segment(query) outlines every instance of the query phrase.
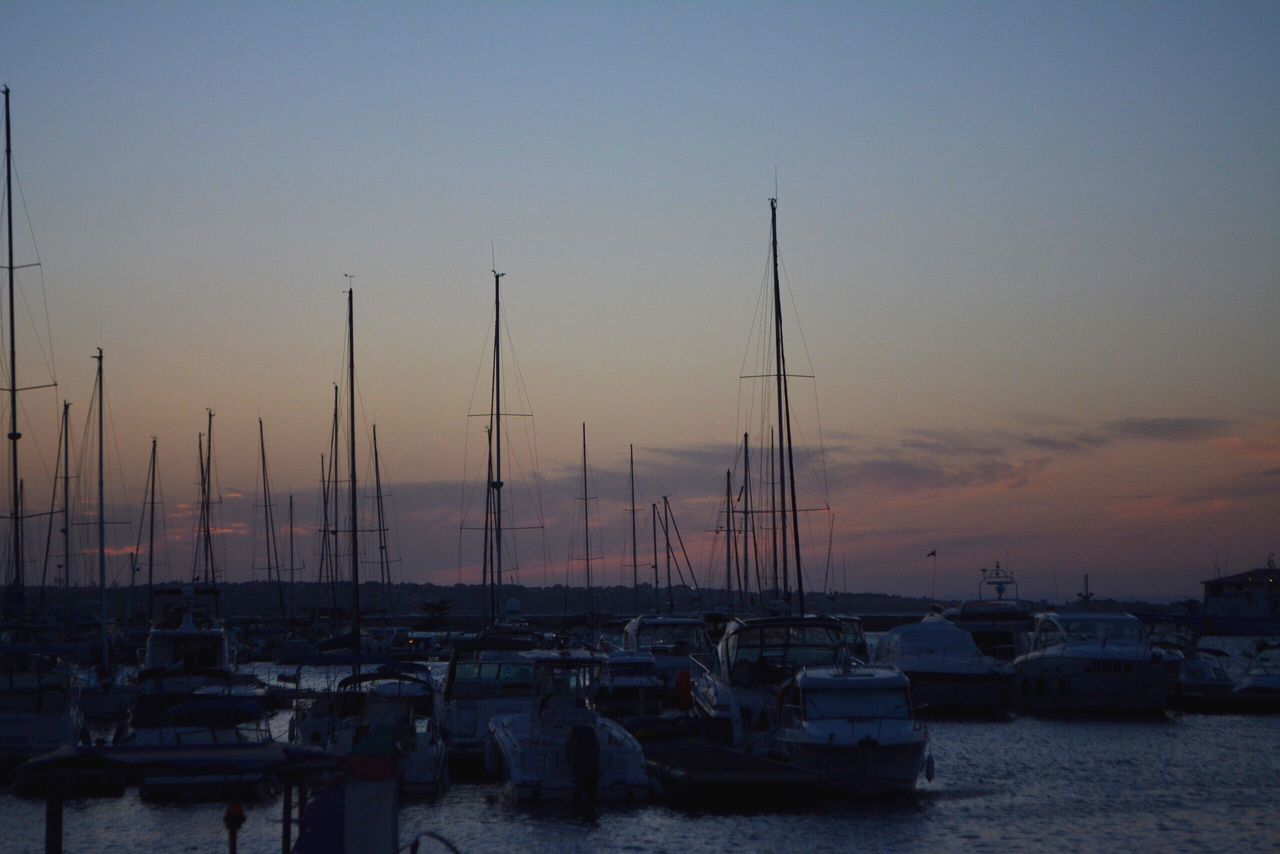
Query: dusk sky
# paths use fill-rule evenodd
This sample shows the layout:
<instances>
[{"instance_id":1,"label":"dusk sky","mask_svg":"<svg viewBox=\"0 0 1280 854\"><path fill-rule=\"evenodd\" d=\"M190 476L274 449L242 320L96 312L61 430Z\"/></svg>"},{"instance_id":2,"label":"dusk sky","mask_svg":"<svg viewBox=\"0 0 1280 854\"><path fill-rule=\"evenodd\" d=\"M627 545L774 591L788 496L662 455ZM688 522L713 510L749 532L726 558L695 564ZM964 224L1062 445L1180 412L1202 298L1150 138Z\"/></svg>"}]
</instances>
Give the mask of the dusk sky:
<instances>
[{"instance_id":1,"label":"dusk sky","mask_svg":"<svg viewBox=\"0 0 1280 854\"><path fill-rule=\"evenodd\" d=\"M1073 597L1085 572L1100 597L1200 595L1199 580L1260 565L1280 546L1280 13L1277 3L365 3L3 3L0 80L12 88L16 264L43 262L19 273L19 385L60 384L22 394L22 469L31 511L47 508L62 398L71 401L75 447L83 446L96 347L106 351L109 486L112 552L133 547L151 436L156 435L169 535L167 579L189 575L197 438L213 408L226 576L238 581L262 560L257 419L264 419L278 517L289 492L298 495L298 553L314 571L318 473L344 357L345 272L354 277L361 481L370 482L367 429L377 423L400 580L479 583L479 538L458 540L463 498L479 471L479 422L466 415L486 409L493 259L502 272L512 360L510 409L532 408L547 537L517 537L522 583L581 581L580 423L587 422L597 578L623 579L627 446L634 443L643 563L648 561L648 502L669 494L701 583L723 583L710 535L749 415L751 357L769 254L769 198L777 193L788 347L793 396L800 467L816 457L820 427L829 493L802 479L801 505L831 504L831 587L927 595L936 548L939 597L972 595L981 567L1009 560L1026 596ZM806 528L806 586L825 585L827 522ZM45 522L32 522L28 577L42 562ZM520 421L514 455L532 473ZM515 359L529 399L516 399Z\"/></svg>"}]
</instances>

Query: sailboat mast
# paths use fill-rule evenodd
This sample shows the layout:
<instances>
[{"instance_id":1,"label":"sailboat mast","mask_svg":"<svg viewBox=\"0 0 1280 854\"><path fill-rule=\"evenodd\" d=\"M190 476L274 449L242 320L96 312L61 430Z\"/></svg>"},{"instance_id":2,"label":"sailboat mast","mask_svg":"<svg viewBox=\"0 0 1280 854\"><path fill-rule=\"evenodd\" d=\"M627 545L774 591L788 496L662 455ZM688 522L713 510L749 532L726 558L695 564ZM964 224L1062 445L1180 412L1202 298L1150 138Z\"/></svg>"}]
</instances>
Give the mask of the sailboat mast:
<instances>
[{"instance_id":1,"label":"sailboat mast","mask_svg":"<svg viewBox=\"0 0 1280 854\"><path fill-rule=\"evenodd\" d=\"M10 430L8 436L11 452L11 523L15 588L20 592L24 586L23 567L22 528L19 509L21 504L18 441L21 437L17 424L17 398L15 316L15 275L13 229L13 212L10 93L6 85L3 89L5 108L5 185L7 241L9 362L9 390Z\"/></svg>"},{"instance_id":2,"label":"sailboat mast","mask_svg":"<svg viewBox=\"0 0 1280 854\"><path fill-rule=\"evenodd\" d=\"M70 566L71 562L70 545L69 498L69 444L70 440L69 429L69 415L70 403L64 400L62 417L63 445L63 501L62 509L63 525L63 601L65 626L69 630L71 624L70 607Z\"/></svg>"},{"instance_id":3,"label":"sailboat mast","mask_svg":"<svg viewBox=\"0 0 1280 854\"><path fill-rule=\"evenodd\" d=\"M671 561L672 553L670 541L670 510L667 496L662 496L664 510L663 521L668 601L668 613L674 613L674 594L671 576Z\"/></svg>"},{"instance_id":4,"label":"sailboat mast","mask_svg":"<svg viewBox=\"0 0 1280 854\"><path fill-rule=\"evenodd\" d=\"M264 523L266 531L265 542L268 584L275 583L279 610L282 620L286 615L284 595L274 520L273 506L270 489L265 446L265 438L263 420L259 417L260 448L261 458L264 508Z\"/></svg>"},{"instance_id":5,"label":"sailboat mast","mask_svg":"<svg viewBox=\"0 0 1280 854\"><path fill-rule=\"evenodd\" d=\"M654 576L654 609L655 613L660 613L661 609L660 604L660 587L657 556L657 502L651 504L652 538L652 548L653 561L652 565Z\"/></svg>"},{"instance_id":6,"label":"sailboat mast","mask_svg":"<svg viewBox=\"0 0 1280 854\"><path fill-rule=\"evenodd\" d=\"M750 584L750 559L754 528L751 512L751 491L749 437L748 433L744 432L743 443L744 476L743 489L743 561L742 574L743 582L740 586L739 590L742 607L746 609L746 594Z\"/></svg>"},{"instance_id":7,"label":"sailboat mast","mask_svg":"<svg viewBox=\"0 0 1280 854\"><path fill-rule=\"evenodd\" d=\"M636 534L635 480L634 475L634 446L630 444L629 449L630 463L629 467L630 475L630 490L631 506L630 511L632 535L631 540L633 562L632 560L633 576L634 606L637 615L640 609L640 595L638 587L638 564Z\"/></svg>"},{"instance_id":8,"label":"sailboat mast","mask_svg":"<svg viewBox=\"0 0 1280 854\"><path fill-rule=\"evenodd\" d=\"M157 438L153 435L152 440L150 468L150 496L149 517L147 605L148 622L153 618L154 553L155 531L156 486L157 478L156 468L157 462Z\"/></svg>"},{"instance_id":9,"label":"sailboat mast","mask_svg":"<svg viewBox=\"0 0 1280 854\"><path fill-rule=\"evenodd\" d=\"M734 614L733 591L732 553L734 543L732 485L731 470L726 470L726 550L725 554L726 590L728 605L728 613L731 618Z\"/></svg>"},{"instance_id":10,"label":"sailboat mast","mask_svg":"<svg viewBox=\"0 0 1280 854\"><path fill-rule=\"evenodd\" d=\"M594 610L591 571L590 531L589 520L589 501L587 475L586 437L586 426L584 421L582 427L582 468L583 490L584 530L586 577L588 600L588 619L590 620Z\"/></svg>"},{"instance_id":11,"label":"sailboat mast","mask_svg":"<svg viewBox=\"0 0 1280 854\"><path fill-rule=\"evenodd\" d=\"M783 554L784 581L786 578L786 513L785 492L789 486L792 523L792 540L795 564L795 579L799 612L804 614L804 591L802 573L800 537L794 459L794 447L789 400L789 379L787 373L781 308L780 287L778 272L776 197L771 202L772 247L775 297L775 321L778 355L778 378L780 390L780 434L779 438L780 466L782 462L782 451L785 446L786 456L784 478L782 485L784 503L782 508L783 518Z\"/></svg>"},{"instance_id":12,"label":"sailboat mast","mask_svg":"<svg viewBox=\"0 0 1280 854\"><path fill-rule=\"evenodd\" d=\"M357 496L356 448L355 435L355 384L353 287L348 292L348 394L349 399L348 416L348 443L350 472L349 507L351 525L350 538L352 586L353 625L352 640L354 654L360 655L360 621Z\"/></svg>"},{"instance_id":13,"label":"sailboat mast","mask_svg":"<svg viewBox=\"0 0 1280 854\"><path fill-rule=\"evenodd\" d=\"M778 476L782 479L778 482L781 516L781 566L786 602L790 603L788 570L786 468L783 447L785 440L784 425L785 359L783 345L782 312L777 244L777 198L771 198L771 257L773 277L774 313L775 372L779 439Z\"/></svg>"},{"instance_id":14,"label":"sailboat mast","mask_svg":"<svg viewBox=\"0 0 1280 854\"><path fill-rule=\"evenodd\" d=\"M774 459L774 431L772 427L770 429L769 458L770 516L772 579L772 585L771 598L776 601L779 597L778 530L776 502L776 483Z\"/></svg>"},{"instance_id":15,"label":"sailboat mast","mask_svg":"<svg viewBox=\"0 0 1280 854\"><path fill-rule=\"evenodd\" d=\"M107 631L106 563L105 544L105 499L104 476L104 415L105 403L103 393L103 351L98 347L95 358L98 363L96 381L97 400L98 406L97 421L98 454L97 467L98 517L97 521L98 543L98 565L100 608L100 661L104 668L109 662Z\"/></svg>"},{"instance_id":16,"label":"sailboat mast","mask_svg":"<svg viewBox=\"0 0 1280 854\"><path fill-rule=\"evenodd\" d=\"M296 571L294 541L294 496L290 493L289 498L289 539L290 603L290 622L296 615Z\"/></svg>"},{"instance_id":17,"label":"sailboat mast","mask_svg":"<svg viewBox=\"0 0 1280 854\"><path fill-rule=\"evenodd\" d=\"M207 411L207 443L205 448L204 473L203 517L204 519L203 544L205 552L205 584L211 588L216 585L216 570L214 566L214 555L212 537L212 521L211 517L212 493L212 452L213 440L212 425L215 412L210 407Z\"/></svg>"},{"instance_id":18,"label":"sailboat mast","mask_svg":"<svg viewBox=\"0 0 1280 854\"><path fill-rule=\"evenodd\" d=\"M493 372L490 431L491 451L493 466L490 488L493 499L493 552L491 565L495 620L499 617L502 592L502 566L503 562L502 541L502 436L501 351L500 347L501 325L500 280L506 275L493 269L495 313Z\"/></svg>"}]
</instances>

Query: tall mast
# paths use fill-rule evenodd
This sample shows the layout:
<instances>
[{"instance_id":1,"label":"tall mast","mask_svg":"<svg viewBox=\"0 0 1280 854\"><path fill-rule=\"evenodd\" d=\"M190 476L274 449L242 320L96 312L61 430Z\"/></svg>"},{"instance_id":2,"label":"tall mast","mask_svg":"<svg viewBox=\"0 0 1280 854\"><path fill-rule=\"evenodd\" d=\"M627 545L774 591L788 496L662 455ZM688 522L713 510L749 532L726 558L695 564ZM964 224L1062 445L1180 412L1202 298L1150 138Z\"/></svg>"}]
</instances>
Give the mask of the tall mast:
<instances>
[{"instance_id":1,"label":"tall mast","mask_svg":"<svg viewBox=\"0 0 1280 854\"><path fill-rule=\"evenodd\" d=\"M203 542L205 553L205 584L211 588L216 586L216 569L214 565L214 554L212 536L212 483L213 479L212 466L212 454L213 440L212 425L215 412L210 407L207 411L207 443L205 448L204 469L204 521Z\"/></svg>"},{"instance_id":2,"label":"tall mast","mask_svg":"<svg viewBox=\"0 0 1280 854\"><path fill-rule=\"evenodd\" d=\"M337 621L337 602L338 550L339 514L339 438L338 431L340 418L339 385L334 383L334 399L329 466L330 481L329 486L330 501L328 507L333 513L332 522L326 517L327 537L332 537L329 546L330 559L329 566L331 601L331 613L333 621Z\"/></svg>"},{"instance_id":3,"label":"tall mast","mask_svg":"<svg viewBox=\"0 0 1280 854\"><path fill-rule=\"evenodd\" d=\"M780 288L778 276L776 198L771 200L771 211L777 340L779 363L778 377L781 385L781 395L780 404L783 408L784 418L780 423L785 431L785 437L780 435L780 452L785 445L786 455L786 473L783 484L784 489L789 486L792 523L792 543L794 551L796 587L799 613L804 614L804 588L803 583L796 483L794 461L794 447L789 400L789 379L787 374L781 310ZM784 502L783 511L783 521L784 577L786 566L786 506Z\"/></svg>"},{"instance_id":4,"label":"tall mast","mask_svg":"<svg viewBox=\"0 0 1280 854\"><path fill-rule=\"evenodd\" d=\"M350 537L351 559L353 620L352 642L354 654L360 655L360 621L357 498L356 444L355 439L355 399L354 328L353 289L348 289L348 394L349 398L348 417L348 443L350 472L349 507L351 526Z\"/></svg>"},{"instance_id":5,"label":"tall mast","mask_svg":"<svg viewBox=\"0 0 1280 854\"><path fill-rule=\"evenodd\" d=\"M290 493L289 498L289 560L290 582L290 621L296 616L296 570L294 546L294 496Z\"/></svg>"},{"instance_id":6,"label":"tall mast","mask_svg":"<svg viewBox=\"0 0 1280 854\"><path fill-rule=\"evenodd\" d=\"M774 457L774 429L770 427L769 458L770 512L771 552L772 574L772 585L771 598L776 601L779 597L778 528L776 502L776 483Z\"/></svg>"},{"instance_id":7,"label":"tall mast","mask_svg":"<svg viewBox=\"0 0 1280 854\"><path fill-rule=\"evenodd\" d=\"M640 611L640 596L638 586L638 564L636 534L635 480L634 475L634 445L629 445L630 465L630 492L631 506L630 511L632 535L631 540L633 562L632 560L633 576L634 606L637 615Z\"/></svg>"},{"instance_id":8,"label":"tall mast","mask_svg":"<svg viewBox=\"0 0 1280 854\"><path fill-rule=\"evenodd\" d=\"M674 594L671 576L671 561L672 553L670 541L670 513L668 496L662 496L664 510L663 519L663 525L665 549L668 602L668 613L674 613Z\"/></svg>"},{"instance_id":9,"label":"tall mast","mask_svg":"<svg viewBox=\"0 0 1280 854\"><path fill-rule=\"evenodd\" d=\"M156 473L157 457L157 438L153 435L152 440L150 470L150 494L149 519L147 605L148 622L153 618L154 551L155 535L155 516L157 471Z\"/></svg>"},{"instance_id":10,"label":"tall mast","mask_svg":"<svg viewBox=\"0 0 1280 854\"><path fill-rule=\"evenodd\" d=\"M103 351L98 347L95 358L98 363L96 381L98 410L97 415L98 456L97 465L97 480L98 502L97 512L99 593L100 599L100 662L104 668L109 664L109 656L107 634L106 560L105 549L105 503L104 472L104 415L105 403L103 393Z\"/></svg>"},{"instance_id":11,"label":"tall mast","mask_svg":"<svg viewBox=\"0 0 1280 854\"><path fill-rule=\"evenodd\" d=\"M264 524L266 529L265 544L267 559L268 584L272 583L274 569L274 579L281 619L285 619L286 613L284 595L274 520L273 506L270 489L265 446L265 438L263 420L259 418L260 447L261 457L264 508Z\"/></svg>"},{"instance_id":12,"label":"tall mast","mask_svg":"<svg viewBox=\"0 0 1280 854\"><path fill-rule=\"evenodd\" d=\"M742 608L746 608L746 592L749 588L750 582L750 556L754 530L751 505L751 491L749 437L748 433L744 432L743 443L744 476L743 487L743 567L742 571L743 581L739 589Z\"/></svg>"},{"instance_id":13,"label":"tall mast","mask_svg":"<svg viewBox=\"0 0 1280 854\"><path fill-rule=\"evenodd\" d=\"M790 604L788 571L786 466L783 446L786 440L784 429L785 364L783 344L782 312L777 245L777 198L771 198L771 256L773 276L774 314L775 371L777 406L777 422L779 426L779 451L778 466L781 519L781 566L786 602Z\"/></svg>"},{"instance_id":14,"label":"tall mast","mask_svg":"<svg viewBox=\"0 0 1280 854\"><path fill-rule=\"evenodd\" d=\"M734 539L732 485L731 470L726 470L726 551L725 555L726 587L726 592L728 603L728 613L731 618L734 612L733 599L733 586L732 555Z\"/></svg>"},{"instance_id":15,"label":"tall mast","mask_svg":"<svg viewBox=\"0 0 1280 854\"><path fill-rule=\"evenodd\" d=\"M17 397L15 315L15 275L13 229L13 210L10 100L10 90L6 85L3 89L5 108L5 193L6 203L9 341L9 388L10 430L8 436L11 452L11 521L14 575L14 585L20 596L24 585L23 568L22 528L19 509L21 504L18 441L21 437L17 424ZM19 616L21 612L21 598L18 598Z\"/></svg>"},{"instance_id":16,"label":"tall mast","mask_svg":"<svg viewBox=\"0 0 1280 854\"><path fill-rule=\"evenodd\" d=\"M70 546L69 496L69 415L70 403L64 400L62 418L62 429L64 437L63 446L63 503L62 508L63 526L62 530L63 540L63 596L64 618L66 629L70 629L70 565L71 561Z\"/></svg>"},{"instance_id":17,"label":"tall mast","mask_svg":"<svg viewBox=\"0 0 1280 854\"><path fill-rule=\"evenodd\" d=\"M584 528L586 579L588 598L588 617L589 621L594 610L591 572L591 561L589 515L589 500L587 478L586 433L586 426L584 421L582 427L582 460Z\"/></svg>"},{"instance_id":18,"label":"tall mast","mask_svg":"<svg viewBox=\"0 0 1280 854\"><path fill-rule=\"evenodd\" d=\"M502 574L503 557L502 544L502 435L501 352L500 348L501 324L500 280L506 275L493 269L495 317L492 389L490 416L490 451L492 467L489 489L492 497L493 515L493 543L491 576L495 621L499 618L503 579Z\"/></svg>"},{"instance_id":19,"label":"tall mast","mask_svg":"<svg viewBox=\"0 0 1280 854\"><path fill-rule=\"evenodd\" d=\"M657 505L655 501L651 506L653 561L652 566L654 574L654 609L655 613L660 613L661 609L660 594L661 588L659 580L657 553Z\"/></svg>"}]
</instances>

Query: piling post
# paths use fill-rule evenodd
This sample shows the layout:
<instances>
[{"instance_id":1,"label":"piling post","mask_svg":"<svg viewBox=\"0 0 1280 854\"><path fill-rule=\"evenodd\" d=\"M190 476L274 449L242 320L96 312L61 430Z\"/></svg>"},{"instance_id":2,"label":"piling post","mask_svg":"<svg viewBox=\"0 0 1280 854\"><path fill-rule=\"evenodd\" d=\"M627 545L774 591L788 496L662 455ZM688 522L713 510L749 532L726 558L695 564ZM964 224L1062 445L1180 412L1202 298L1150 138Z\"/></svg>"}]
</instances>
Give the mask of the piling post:
<instances>
[{"instance_id":1,"label":"piling post","mask_svg":"<svg viewBox=\"0 0 1280 854\"><path fill-rule=\"evenodd\" d=\"M290 854L292 847L291 843L293 812L292 798L293 794L293 781L285 777L284 782L282 815L282 854Z\"/></svg>"},{"instance_id":2,"label":"piling post","mask_svg":"<svg viewBox=\"0 0 1280 854\"><path fill-rule=\"evenodd\" d=\"M224 816L224 825L228 831L229 854L237 854L237 841L238 832L245 822L245 815L242 806L237 802L232 801L228 806Z\"/></svg>"},{"instance_id":3,"label":"piling post","mask_svg":"<svg viewBox=\"0 0 1280 854\"><path fill-rule=\"evenodd\" d=\"M63 850L63 800L60 792L49 794L45 802L45 854L60 854Z\"/></svg>"}]
</instances>

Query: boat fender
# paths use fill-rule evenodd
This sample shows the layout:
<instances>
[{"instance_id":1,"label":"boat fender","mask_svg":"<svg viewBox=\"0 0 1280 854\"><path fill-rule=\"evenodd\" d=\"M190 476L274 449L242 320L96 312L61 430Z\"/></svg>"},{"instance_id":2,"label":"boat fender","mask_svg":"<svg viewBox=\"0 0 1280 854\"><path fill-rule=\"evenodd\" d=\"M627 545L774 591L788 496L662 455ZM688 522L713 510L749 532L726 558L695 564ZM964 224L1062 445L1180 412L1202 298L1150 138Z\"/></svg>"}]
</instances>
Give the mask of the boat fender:
<instances>
[{"instance_id":1,"label":"boat fender","mask_svg":"<svg viewBox=\"0 0 1280 854\"><path fill-rule=\"evenodd\" d=\"M693 706L692 691L692 684L690 674L688 670L679 670L676 675L676 691L678 708L682 711L687 711L691 710Z\"/></svg>"},{"instance_id":2,"label":"boat fender","mask_svg":"<svg viewBox=\"0 0 1280 854\"><path fill-rule=\"evenodd\" d=\"M931 754L926 758L925 769L925 776L927 781L931 783L933 782L935 775L935 761L933 755Z\"/></svg>"}]
</instances>

